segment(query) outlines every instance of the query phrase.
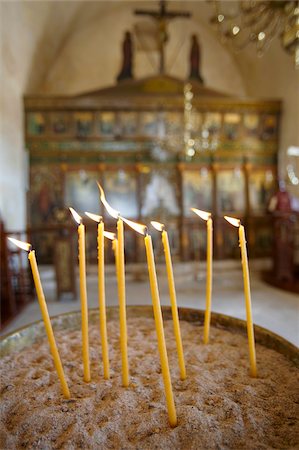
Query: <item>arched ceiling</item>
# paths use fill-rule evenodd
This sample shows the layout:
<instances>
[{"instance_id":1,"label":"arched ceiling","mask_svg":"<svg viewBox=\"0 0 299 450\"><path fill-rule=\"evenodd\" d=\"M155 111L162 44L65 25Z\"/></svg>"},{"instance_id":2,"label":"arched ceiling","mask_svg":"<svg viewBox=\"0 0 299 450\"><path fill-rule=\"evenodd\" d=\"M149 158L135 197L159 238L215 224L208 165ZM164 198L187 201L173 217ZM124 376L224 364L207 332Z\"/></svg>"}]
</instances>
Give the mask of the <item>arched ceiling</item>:
<instances>
[{"instance_id":1,"label":"arched ceiling","mask_svg":"<svg viewBox=\"0 0 299 450\"><path fill-rule=\"evenodd\" d=\"M27 52L27 68L23 67L24 87L25 93L42 92L73 93L81 90L94 89L114 82L121 61L121 40L125 29L133 29L135 22L142 20L133 14L134 8L155 9L159 6L157 1L137 1L115 0L113 1L75 1L3 2L5 9L5 21L3 25L10 23L7 31L11 33L11 27L16 27L14 42L22 52L22 41L31 50ZM170 40L167 51L169 70L174 75L176 71L180 77L184 77L187 69L187 55L189 51L188 38L192 32L199 32L203 56L203 71L208 85L212 79L212 87L221 89L221 72L226 65L234 66L235 75L234 86L237 94L245 94L254 95L254 88L248 75L248 69L255 78L261 78L260 67L270 70L279 62L285 67L292 68L292 58L285 54L277 42L264 57L266 64L257 59L254 49L247 49L237 55L219 43L215 28L210 23L210 18L214 10L208 1L168 1L168 7L172 10L189 10L192 14L192 20L175 19L169 26ZM137 76L150 75L153 69L146 54L137 51L135 56L136 66L135 71ZM224 84L224 88L230 93L231 87ZM76 81L76 77L81 77L81 83ZM178 53L177 61L173 56ZM183 68L184 57L186 67ZM18 35L20 42L16 43ZM64 74L68 80L63 80ZM178 62L181 58L181 66Z\"/></svg>"}]
</instances>

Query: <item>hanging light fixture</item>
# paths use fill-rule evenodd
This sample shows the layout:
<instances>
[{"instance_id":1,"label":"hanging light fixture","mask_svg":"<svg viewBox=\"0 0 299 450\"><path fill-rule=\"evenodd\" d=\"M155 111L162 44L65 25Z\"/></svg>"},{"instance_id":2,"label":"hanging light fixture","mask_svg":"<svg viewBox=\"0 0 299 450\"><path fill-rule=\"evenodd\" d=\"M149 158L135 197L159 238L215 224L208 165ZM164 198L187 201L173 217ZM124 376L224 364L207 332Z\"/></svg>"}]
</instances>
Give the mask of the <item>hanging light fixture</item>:
<instances>
[{"instance_id":1,"label":"hanging light fixture","mask_svg":"<svg viewBox=\"0 0 299 450\"><path fill-rule=\"evenodd\" d=\"M218 31L223 42L230 42L236 50L241 50L250 44L255 44L258 56L262 56L269 47L274 38L279 37L285 51L295 56L295 66L299 68L299 2L291 0L256 1L252 0L227 1L213 0L215 15L211 18L211 22L217 25Z\"/></svg>"}]
</instances>

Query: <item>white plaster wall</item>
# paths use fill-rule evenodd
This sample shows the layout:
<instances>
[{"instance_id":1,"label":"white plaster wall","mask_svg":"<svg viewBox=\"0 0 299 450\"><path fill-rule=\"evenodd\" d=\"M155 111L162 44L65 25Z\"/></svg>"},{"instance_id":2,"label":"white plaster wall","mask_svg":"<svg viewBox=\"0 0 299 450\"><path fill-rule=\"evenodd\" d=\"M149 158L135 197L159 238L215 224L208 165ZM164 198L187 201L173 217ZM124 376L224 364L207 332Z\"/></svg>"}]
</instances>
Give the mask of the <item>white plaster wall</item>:
<instances>
[{"instance_id":1,"label":"white plaster wall","mask_svg":"<svg viewBox=\"0 0 299 450\"><path fill-rule=\"evenodd\" d=\"M74 32L68 39L40 87L40 91L53 94L73 94L114 84L121 65L121 45L125 29L132 30L137 20L133 13L134 8L130 2L130 8L126 3L107 10L93 17L82 27ZM185 20L179 19L169 24L169 33L170 37L166 52L166 70L168 74L185 79L188 74L190 43L190 37L193 32L200 36L202 52L202 72L208 86L230 94L245 95L244 85L239 68L231 54L221 46L211 30L194 20ZM157 73L157 53L151 52L137 51L139 43L135 42L134 69L135 78L140 78Z\"/></svg>"},{"instance_id":2,"label":"white plaster wall","mask_svg":"<svg viewBox=\"0 0 299 450\"><path fill-rule=\"evenodd\" d=\"M1 75L0 84L1 88L0 105L1 121L0 162L1 167L0 178L0 214L4 218L7 228L11 230L24 229L26 221L25 183L26 179L25 168L25 159L23 131L23 112L22 97L26 83L27 76L36 41L41 32L43 19L46 20L46 11L39 10L39 21L35 22L30 16L30 11L17 3L4 3L0 3L1 27ZM30 33L27 28L30 23L31 27Z\"/></svg>"},{"instance_id":3,"label":"white plaster wall","mask_svg":"<svg viewBox=\"0 0 299 450\"><path fill-rule=\"evenodd\" d=\"M28 174L27 165L27 154L24 148L23 121L23 94L35 84L44 76L44 72L56 51L63 33L67 27L67 22L72 16L72 8L62 9L58 12L55 8L53 3L45 2L0 2L0 39L1 43L0 76L0 192L0 215L3 217L8 230L17 230L24 229L26 224L26 187ZM45 33L49 24L49 17L52 23L46 37Z\"/></svg>"}]
</instances>

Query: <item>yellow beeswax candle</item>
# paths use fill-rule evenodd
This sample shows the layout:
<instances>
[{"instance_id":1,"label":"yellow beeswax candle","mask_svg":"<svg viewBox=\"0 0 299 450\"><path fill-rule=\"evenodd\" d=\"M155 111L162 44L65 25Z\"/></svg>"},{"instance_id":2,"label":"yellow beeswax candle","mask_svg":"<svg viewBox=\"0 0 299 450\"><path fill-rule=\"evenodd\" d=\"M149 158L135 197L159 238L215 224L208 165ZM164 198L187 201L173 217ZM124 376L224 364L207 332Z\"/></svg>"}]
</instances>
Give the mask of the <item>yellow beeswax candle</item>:
<instances>
[{"instance_id":1,"label":"yellow beeswax candle","mask_svg":"<svg viewBox=\"0 0 299 450\"><path fill-rule=\"evenodd\" d=\"M117 280L118 280L118 241L117 239L113 239L112 243L112 247L114 254L115 260L115 264Z\"/></svg>"},{"instance_id":2,"label":"yellow beeswax candle","mask_svg":"<svg viewBox=\"0 0 299 450\"><path fill-rule=\"evenodd\" d=\"M82 322L82 346L84 382L89 382L91 378L90 375L89 348L88 323L88 310L87 299L86 276L86 267L85 244L85 227L81 222L78 227L79 249L79 263L80 285L81 312Z\"/></svg>"},{"instance_id":3,"label":"yellow beeswax candle","mask_svg":"<svg viewBox=\"0 0 299 450\"><path fill-rule=\"evenodd\" d=\"M207 221L207 258L206 291L206 305L204 325L204 343L208 345L209 339L210 325L211 311L212 289L212 269L213 247L213 230L212 219L210 216Z\"/></svg>"},{"instance_id":4,"label":"yellow beeswax candle","mask_svg":"<svg viewBox=\"0 0 299 450\"><path fill-rule=\"evenodd\" d=\"M166 230L162 230L162 241L165 255L168 283L171 305L172 315L177 349L181 380L184 380L186 377L186 370L185 366L183 348L180 330L179 320L178 313L174 280L172 263L170 250L168 236Z\"/></svg>"},{"instance_id":5,"label":"yellow beeswax candle","mask_svg":"<svg viewBox=\"0 0 299 450\"><path fill-rule=\"evenodd\" d=\"M100 324L100 330L102 350L103 369L104 373L104 379L109 379L110 375L109 364L109 356L107 335L106 312L105 287L104 260L104 225L103 221L98 223L98 235L97 239L98 243L98 288L99 302Z\"/></svg>"},{"instance_id":6,"label":"yellow beeswax candle","mask_svg":"<svg viewBox=\"0 0 299 450\"><path fill-rule=\"evenodd\" d=\"M123 222L120 217L117 222L117 256L116 260L118 280L119 313L120 315L120 341L122 361L122 383L125 388L129 385L129 370L128 365L127 342L127 332L126 309L125 277L124 252L124 231Z\"/></svg>"},{"instance_id":7,"label":"yellow beeswax candle","mask_svg":"<svg viewBox=\"0 0 299 450\"><path fill-rule=\"evenodd\" d=\"M164 333L163 322L158 287L155 266L153 250L151 236L147 235L144 237L146 251L150 284L153 307L156 329L160 359L163 379L168 413L170 426L175 427L177 424L177 418L175 405L173 395L172 386L169 368L167 352Z\"/></svg>"},{"instance_id":8,"label":"yellow beeswax candle","mask_svg":"<svg viewBox=\"0 0 299 450\"><path fill-rule=\"evenodd\" d=\"M244 226L240 224L239 229L239 242L241 250L242 265L243 273L244 289L246 309L247 325L247 329L249 349L250 365L250 372L252 377L257 377L256 357L255 346L254 331L252 318L251 297L249 276L248 261L246 243L245 233Z\"/></svg>"},{"instance_id":9,"label":"yellow beeswax candle","mask_svg":"<svg viewBox=\"0 0 299 450\"><path fill-rule=\"evenodd\" d=\"M63 394L65 398L70 399L70 394L69 389L66 381L63 368L57 347L46 303L43 290L41 283L34 250L29 252L28 258L30 262L34 282L41 311L42 316L44 323L49 343L52 356L54 360L55 367L60 381Z\"/></svg>"},{"instance_id":10,"label":"yellow beeswax candle","mask_svg":"<svg viewBox=\"0 0 299 450\"><path fill-rule=\"evenodd\" d=\"M200 210L195 208L191 208L192 211L207 222L207 258L206 281L206 304L204 324L204 342L206 345L209 341L210 324L211 316L212 291L212 270L213 248L213 224L211 214L210 212Z\"/></svg>"}]
</instances>

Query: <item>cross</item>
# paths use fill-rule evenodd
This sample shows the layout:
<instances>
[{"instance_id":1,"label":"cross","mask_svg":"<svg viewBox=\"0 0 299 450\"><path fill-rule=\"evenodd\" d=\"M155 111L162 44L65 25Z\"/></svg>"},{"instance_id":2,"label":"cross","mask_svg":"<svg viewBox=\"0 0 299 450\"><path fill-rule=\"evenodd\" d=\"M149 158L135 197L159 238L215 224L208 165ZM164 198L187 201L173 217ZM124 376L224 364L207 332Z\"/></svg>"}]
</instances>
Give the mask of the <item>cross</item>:
<instances>
[{"instance_id":1,"label":"cross","mask_svg":"<svg viewBox=\"0 0 299 450\"><path fill-rule=\"evenodd\" d=\"M146 10L142 10L138 9L133 12L137 15L145 15L149 16L154 19L158 23L159 33L159 46L160 60L159 73L163 75L164 71L165 60L164 49L165 45L168 40L168 35L166 27L169 20L179 17L187 18L191 17L191 13L184 11L168 11L166 8L166 1L164 0L159 1L160 7L159 11Z\"/></svg>"}]
</instances>

